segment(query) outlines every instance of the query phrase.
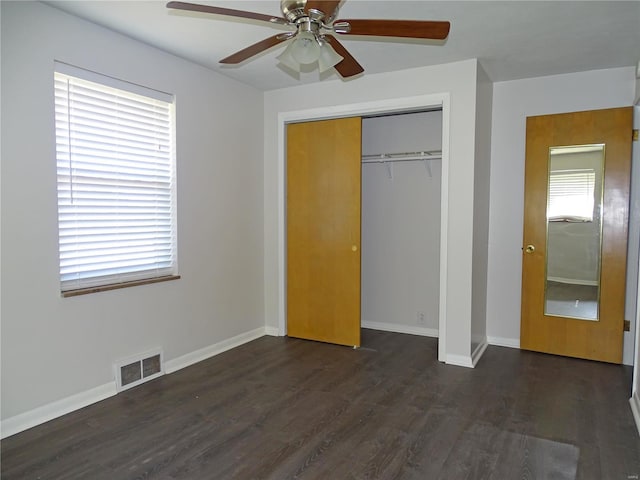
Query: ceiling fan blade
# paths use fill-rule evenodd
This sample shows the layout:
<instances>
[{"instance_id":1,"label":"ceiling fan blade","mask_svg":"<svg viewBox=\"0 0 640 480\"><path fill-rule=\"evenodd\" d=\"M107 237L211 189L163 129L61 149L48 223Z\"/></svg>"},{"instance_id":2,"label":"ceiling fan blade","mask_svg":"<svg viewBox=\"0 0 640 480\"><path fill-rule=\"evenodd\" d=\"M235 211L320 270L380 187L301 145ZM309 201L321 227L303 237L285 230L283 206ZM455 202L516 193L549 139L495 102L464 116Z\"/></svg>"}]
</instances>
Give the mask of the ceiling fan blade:
<instances>
[{"instance_id":1,"label":"ceiling fan blade","mask_svg":"<svg viewBox=\"0 0 640 480\"><path fill-rule=\"evenodd\" d=\"M443 40L448 36L450 28L450 22L443 21L392 20L341 19L333 23L337 33L355 35L363 35L428 39ZM347 23L351 26L348 32L341 32L343 22Z\"/></svg>"},{"instance_id":2,"label":"ceiling fan blade","mask_svg":"<svg viewBox=\"0 0 640 480\"><path fill-rule=\"evenodd\" d=\"M305 7L305 12L307 12L311 9L322 11L325 15L324 20L325 23L329 23L334 16L340 3L340 0L307 0Z\"/></svg>"},{"instance_id":3,"label":"ceiling fan blade","mask_svg":"<svg viewBox=\"0 0 640 480\"><path fill-rule=\"evenodd\" d=\"M265 22L287 25L289 22L284 18L257 13L245 11L210 6L177 1L171 1L167 3L166 7L169 8L181 10L201 12L227 16L238 17L256 20L267 21Z\"/></svg>"},{"instance_id":4,"label":"ceiling fan blade","mask_svg":"<svg viewBox=\"0 0 640 480\"><path fill-rule=\"evenodd\" d=\"M278 34L265 39L241 50L219 61L219 63L228 64L237 64L270 48L291 38L291 37L282 34Z\"/></svg>"},{"instance_id":5,"label":"ceiling fan blade","mask_svg":"<svg viewBox=\"0 0 640 480\"><path fill-rule=\"evenodd\" d=\"M346 49L336 38L330 35L326 35L324 38L343 59L343 60L334 66L340 75L345 78L357 75L365 71L364 69Z\"/></svg>"}]
</instances>

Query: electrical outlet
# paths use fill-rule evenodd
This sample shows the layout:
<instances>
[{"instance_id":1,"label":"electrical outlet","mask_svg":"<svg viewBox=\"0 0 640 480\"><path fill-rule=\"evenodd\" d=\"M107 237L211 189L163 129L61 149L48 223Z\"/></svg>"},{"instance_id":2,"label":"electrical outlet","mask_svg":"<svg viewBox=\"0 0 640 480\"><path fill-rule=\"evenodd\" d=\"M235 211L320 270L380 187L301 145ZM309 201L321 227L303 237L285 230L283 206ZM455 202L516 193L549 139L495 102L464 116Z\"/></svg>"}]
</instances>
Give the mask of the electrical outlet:
<instances>
[{"instance_id":1,"label":"electrical outlet","mask_svg":"<svg viewBox=\"0 0 640 480\"><path fill-rule=\"evenodd\" d=\"M426 321L425 318L425 313L423 312L418 311L417 314L417 323L420 325L424 325Z\"/></svg>"}]
</instances>

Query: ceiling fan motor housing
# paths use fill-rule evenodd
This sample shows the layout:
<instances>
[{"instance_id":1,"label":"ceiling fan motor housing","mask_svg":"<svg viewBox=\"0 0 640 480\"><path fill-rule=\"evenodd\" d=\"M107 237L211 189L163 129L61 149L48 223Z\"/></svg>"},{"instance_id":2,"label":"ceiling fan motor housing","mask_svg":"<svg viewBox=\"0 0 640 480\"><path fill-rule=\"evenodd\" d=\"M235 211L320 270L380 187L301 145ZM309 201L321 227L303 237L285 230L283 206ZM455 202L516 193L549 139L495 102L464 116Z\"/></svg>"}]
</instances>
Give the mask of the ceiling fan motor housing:
<instances>
[{"instance_id":1,"label":"ceiling fan motor housing","mask_svg":"<svg viewBox=\"0 0 640 480\"><path fill-rule=\"evenodd\" d=\"M290 22L295 23L297 19L306 15L304 10L306 5L306 0L281 0L281 10L283 14Z\"/></svg>"}]
</instances>

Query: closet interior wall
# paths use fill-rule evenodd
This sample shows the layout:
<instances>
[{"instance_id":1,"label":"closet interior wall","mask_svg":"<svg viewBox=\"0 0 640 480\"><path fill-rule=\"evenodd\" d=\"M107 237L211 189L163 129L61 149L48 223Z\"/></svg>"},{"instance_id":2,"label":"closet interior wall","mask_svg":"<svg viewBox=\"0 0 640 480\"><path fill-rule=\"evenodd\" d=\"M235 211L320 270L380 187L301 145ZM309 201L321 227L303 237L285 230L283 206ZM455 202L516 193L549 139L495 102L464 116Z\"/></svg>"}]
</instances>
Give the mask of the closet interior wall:
<instances>
[{"instance_id":1,"label":"closet interior wall","mask_svg":"<svg viewBox=\"0 0 640 480\"><path fill-rule=\"evenodd\" d=\"M361 311L362 327L433 336L438 336L439 293L441 162L439 158L433 160L380 163L362 163L362 258ZM429 151L440 151L442 146L442 110L366 118L362 119L362 155L368 161L371 155Z\"/></svg>"}]
</instances>

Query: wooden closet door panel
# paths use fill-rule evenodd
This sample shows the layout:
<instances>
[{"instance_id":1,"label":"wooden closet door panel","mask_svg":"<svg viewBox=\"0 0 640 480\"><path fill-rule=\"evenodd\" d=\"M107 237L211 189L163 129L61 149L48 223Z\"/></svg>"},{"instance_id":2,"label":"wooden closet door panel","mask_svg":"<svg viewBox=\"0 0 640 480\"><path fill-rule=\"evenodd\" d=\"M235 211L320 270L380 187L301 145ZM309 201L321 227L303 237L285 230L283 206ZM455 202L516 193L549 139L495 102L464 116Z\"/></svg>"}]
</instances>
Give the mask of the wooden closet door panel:
<instances>
[{"instance_id":1,"label":"wooden closet door panel","mask_svg":"<svg viewBox=\"0 0 640 480\"><path fill-rule=\"evenodd\" d=\"M287 332L289 336L351 346L360 346L360 232L361 210L361 117L291 124L287 126Z\"/></svg>"}]
</instances>

